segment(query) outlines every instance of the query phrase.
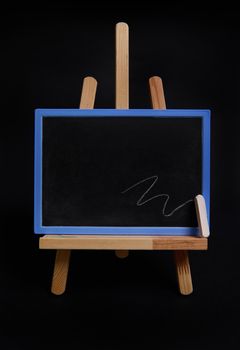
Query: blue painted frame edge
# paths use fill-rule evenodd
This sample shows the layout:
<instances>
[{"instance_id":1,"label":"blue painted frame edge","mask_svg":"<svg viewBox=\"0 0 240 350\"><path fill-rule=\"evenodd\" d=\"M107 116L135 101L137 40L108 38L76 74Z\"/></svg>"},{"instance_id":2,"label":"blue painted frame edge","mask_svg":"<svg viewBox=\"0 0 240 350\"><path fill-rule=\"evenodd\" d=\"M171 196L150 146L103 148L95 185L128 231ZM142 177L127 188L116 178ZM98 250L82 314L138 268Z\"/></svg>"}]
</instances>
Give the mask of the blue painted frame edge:
<instances>
[{"instance_id":1,"label":"blue painted frame edge","mask_svg":"<svg viewBox=\"0 0 240 350\"><path fill-rule=\"evenodd\" d=\"M35 123L34 138L35 136L34 143L34 232L37 233L42 230L42 224L41 220L42 216L42 195L41 191L42 187L42 135L42 115L41 110L35 110Z\"/></svg>"},{"instance_id":2,"label":"blue painted frame edge","mask_svg":"<svg viewBox=\"0 0 240 350\"><path fill-rule=\"evenodd\" d=\"M42 226L42 195L41 191L42 185L42 121L43 117L92 117L112 117L116 116L127 117L181 117L188 118L201 117L203 121L203 133L202 138L203 142L202 177L203 181L202 188L202 193L205 198L208 218L210 222L210 110L195 110L191 109L165 110L137 109L124 110L108 109L96 109L92 110L74 109L35 109L35 140L34 144L35 148L34 153L34 230L35 234L61 234L110 235L177 235L182 236L197 235L200 230L196 227L108 227L80 226L76 227L72 226Z\"/></svg>"},{"instance_id":3,"label":"blue painted frame edge","mask_svg":"<svg viewBox=\"0 0 240 350\"><path fill-rule=\"evenodd\" d=\"M211 149L210 145L211 131L210 112L209 109L204 111L203 122L203 128L202 133L203 147L202 162L203 166L202 167L202 177L203 181L202 190L206 205L208 221L208 222L210 226L210 149Z\"/></svg>"}]
</instances>

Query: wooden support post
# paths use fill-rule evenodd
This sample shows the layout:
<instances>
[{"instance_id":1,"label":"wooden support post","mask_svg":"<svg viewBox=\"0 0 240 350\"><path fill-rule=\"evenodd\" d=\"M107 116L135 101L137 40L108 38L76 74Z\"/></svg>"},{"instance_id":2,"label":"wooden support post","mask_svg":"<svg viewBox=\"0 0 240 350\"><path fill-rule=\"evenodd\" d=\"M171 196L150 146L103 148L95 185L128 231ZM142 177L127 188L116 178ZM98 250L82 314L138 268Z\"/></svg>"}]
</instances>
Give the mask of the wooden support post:
<instances>
[{"instance_id":1,"label":"wooden support post","mask_svg":"<svg viewBox=\"0 0 240 350\"><path fill-rule=\"evenodd\" d=\"M121 22L116 25L116 101L115 103L116 109L129 109L129 29L126 23ZM120 258L126 258L130 253L126 250L116 250L115 252L116 256Z\"/></svg>"},{"instance_id":2,"label":"wooden support post","mask_svg":"<svg viewBox=\"0 0 240 350\"><path fill-rule=\"evenodd\" d=\"M191 294L193 290L190 266L188 256L188 252L184 250L175 251L175 260L178 280L180 292L181 294L186 295ZM157 76L154 76L149 79L150 90L152 103L152 109L166 109L166 104L164 94L163 86L161 78Z\"/></svg>"},{"instance_id":3,"label":"wooden support post","mask_svg":"<svg viewBox=\"0 0 240 350\"><path fill-rule=\"evenodd\" d=\"M127 24L119 22L116 26L116 82L115 80L116 86L116 101L115 105L116 109L129 109L129 29Z\"/></svg>"},{"instance_id":4,"label":"wooden support post","mask_svg":"<svg viewBox=\"0 0 240 350\"><path fill-rule=\"evenodd\" d=\"M66 284L67 280L69 265L70 260L71 250L57 250L56 255L51 290L53 294L59 295L63 294L66 288ZM84 78L81 96L80 103L80 109L93 109L94 105L97 85L97 81L92 77Z\"/></svg>"},{"instance_id":5,"label":"wooden support post","mask_svg":"<svg viewBox=\"0 0 240 350\"><path fill-rule=\"evenodd\" d=\"M95 78L91 77L85 77L83 81L83 85L81 95L79 108L82 109L93 109L94 107L96 92L97 86L97 82Z\"/></svg>"},{"instance_id":6,"label":"wooden support post","mask_svg":"<svg viewBox=\"0 0 240 350\"><path fill-rule=\"evenodd\" d=\"M153 109L166 109L166 105L163 87L162 80L161 78L157 76L154 76L149 79L150 90L152 106Z\"/></svg>"}]
</instances>

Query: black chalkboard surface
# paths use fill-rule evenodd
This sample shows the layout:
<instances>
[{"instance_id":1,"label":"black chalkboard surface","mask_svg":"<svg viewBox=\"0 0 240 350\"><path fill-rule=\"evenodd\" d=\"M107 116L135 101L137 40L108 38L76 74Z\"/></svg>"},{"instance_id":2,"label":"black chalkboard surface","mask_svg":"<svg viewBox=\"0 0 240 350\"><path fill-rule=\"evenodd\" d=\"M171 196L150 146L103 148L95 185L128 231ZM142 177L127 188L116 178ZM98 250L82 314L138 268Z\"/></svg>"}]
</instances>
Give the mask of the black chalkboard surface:
<instances>
[{"instance_id":1,"label":"black chalkboard surface","mask_svg":"<svg viewBox=\"0 0 240 350\"><path fill-rule=\"evenodd\" d=\"M198 194L205 194L205 199L209 199L208 187L207 162L209 150L209 136L207 127L209 119L207 111L151 111L147 110L123 111L101 111L99 116L96 111L64 110L56 111L49 115L49 110L38 110L41 116L36 123L35 196L35 227L36 233L88 233L92 227L92 233L105 233L106 228L111 228L111 233L141 233L139 228L145 228L146 234L159 233L166 231L185 234L183 228L197 227L197 221L193 199Z\"/></svg>"}]
</instances>

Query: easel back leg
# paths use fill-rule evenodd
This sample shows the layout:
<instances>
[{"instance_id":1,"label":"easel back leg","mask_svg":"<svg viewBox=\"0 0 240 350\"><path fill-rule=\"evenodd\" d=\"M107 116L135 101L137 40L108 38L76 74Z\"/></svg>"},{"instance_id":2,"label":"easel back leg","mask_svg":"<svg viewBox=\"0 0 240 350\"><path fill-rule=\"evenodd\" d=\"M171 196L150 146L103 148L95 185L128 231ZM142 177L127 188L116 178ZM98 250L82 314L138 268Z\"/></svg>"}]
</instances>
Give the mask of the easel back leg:
<instances>
[{"instance_id":1,"label":"easel back leg","mask_svg":"<svg viewBox=\"0 0 240 350\"><path fill-rule=\"evenodd\" d=\"M115 253L116 257L123 259L124 258L128 257L129 253L129 251L127 250L116 250Z\"/></svg>"}]
</instances>

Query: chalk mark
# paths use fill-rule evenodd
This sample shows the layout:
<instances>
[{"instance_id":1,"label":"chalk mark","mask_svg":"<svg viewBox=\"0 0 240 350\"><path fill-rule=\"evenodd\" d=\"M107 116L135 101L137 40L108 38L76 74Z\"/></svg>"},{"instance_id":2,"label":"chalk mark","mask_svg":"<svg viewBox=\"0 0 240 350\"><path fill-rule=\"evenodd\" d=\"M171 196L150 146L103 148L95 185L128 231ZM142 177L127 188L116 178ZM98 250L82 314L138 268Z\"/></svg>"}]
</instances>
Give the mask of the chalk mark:
<instances>
[{"instance_id":1,"label":"chalk mark","mask_svg":"<svg viewBox=\"0 0 240 350\"><path fill-rule=\"evenodd\" d=\"M158 194L154 196L144 200L144 199L154 186L158 180L158 176L154 174L154 176L149 177L139 181L121 192L121 194L124 194L130 190L147 181L153 179L153 181L149 187L140 197L137 201L136 204L137 206L141 206L153 200L154 199L161 197L166 197L166 199L163 206L162 212L163 216L168 217L172 216L175 212L183 207L187 204L193 201L193 199L188 200L177 207L169 213L167 215L166 210L166 208L170 198L169 194L161 193L163 194Z\"/></svg>"}]
</instances>

